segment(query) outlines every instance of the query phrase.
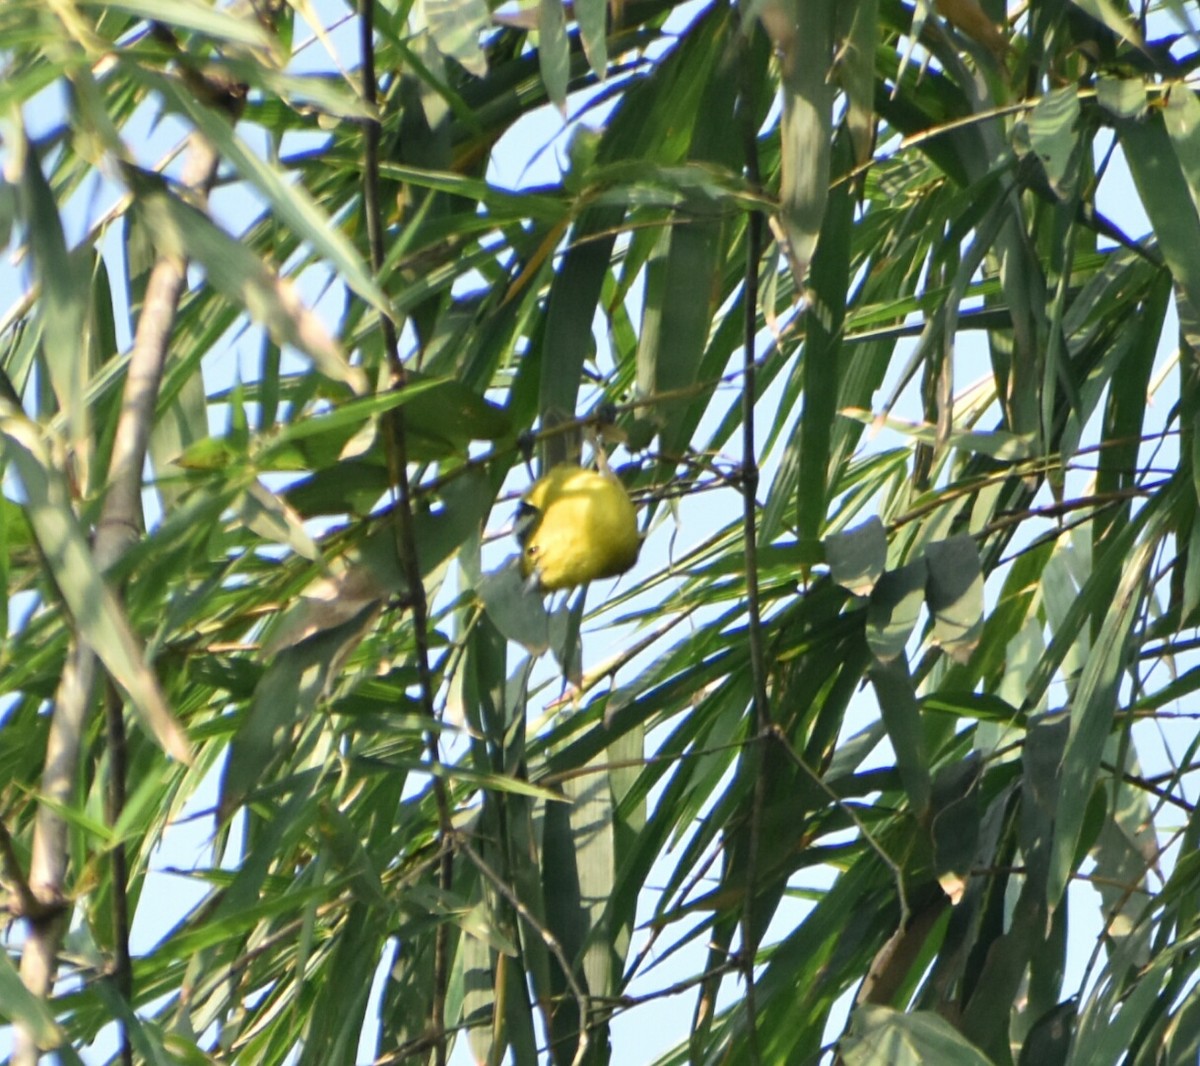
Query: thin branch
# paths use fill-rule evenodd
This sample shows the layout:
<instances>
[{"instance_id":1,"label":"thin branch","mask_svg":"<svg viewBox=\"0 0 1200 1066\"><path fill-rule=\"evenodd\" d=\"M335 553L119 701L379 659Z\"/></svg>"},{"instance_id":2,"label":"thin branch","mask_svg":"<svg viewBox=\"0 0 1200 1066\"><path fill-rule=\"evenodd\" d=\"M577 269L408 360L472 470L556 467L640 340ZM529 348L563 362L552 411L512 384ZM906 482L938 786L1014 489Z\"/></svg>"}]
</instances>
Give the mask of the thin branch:
<instances>
[{"instance_id":1,"label":"thin branch","mask_svg":"<svg viewBox=\"0 0 1200 1066\"><path fill-rule=\"evenodd\" d=\"M425 739L430 763L434 771L433 786L439 818L439 890L446 894L452 889L454 834L449 797L442 777L436 772L441 765L432 673L430 666L427 600L414 537L412 494L408 472L408 449L403 408L394 408L385 419L387 460L397 499L393 525L400 560L408 587L408 605L412 613L418 681L423 712L430 723ZM363 190L364 208L372 267L378 276L384 262L382 211L379 190L379 145L382 125L376 116L365 121ZM429 1031L435 1038L435 1066L446 1066L448 1043L445 1031L445 1006L449 976L449 923L439 923L435 935ZM374 113L378 105L374 50L374 0L361 0L359 27L364 101ZM400 357L395 323L388 314L380 315L386 358L393 389L404 389L408 377Z\"/></svg>"},{"instance_id":2,"label":"thin branch","mask_svg":"<svg viewBox=\"0 0 1200 1066\"><path fill-rule=\"evenodd\" d=\"M1160 787L1150 780L1128 771L1119 771L1116 766L1105 760L1101 760L1100 767L1109 773L1120 777L1127 784L1152 794L1163 803L1172 805L1190 815L1195 814L1195 806L1189 803L1183 798ZM1168 774L1166 780L1175 779L1180 776L1179 771L1175 770Z\"/></svg>"},{"instance_id":3,"label":"thin branch","mask_svg":"<svg viewBox=\"0 0 1200 1066\"><path fill-rule=\"evenodd\" d=\"M628 968L627 973L632 976L642 972L642 965L654 949L660 936L666 927L666 923L659 920L665 911L661 901L654 916L648 923L649 933L646 943ZM675 896L681 901L686 901L691 892L706 878L711 867L720 856L720 848L712 848L699 864L694 873ZM740 960L723 962L706 969L704 977L693 983L704 986L735 968L740 968Z\"/></svg>"},{"instance_id":4,"label":"thin branch","mask_svg":"<svg viewBox=\"0 0 1200 1066\"><path fill-rule=\"evenodd\" d=\"M788 738L778 726L772 726L772 735L795 765L808 775L815 785L827 795L839 809L843 811L855 826L864 840L891 872L896 882L900 911L899 928L904 929L911 917L911 910L907 897L902 870L899 864L891 858L857 814L852 805L844 802L822 776L817 773L794 748Z\"/></svg>"},{"instance_id":5,"label":"thin branch","mask_svg":"<svg viewBox=\"0 0 1200 1066\"><path fill-rule=\"evenodd\" d=\"M1106 914L1103 928L1097 936L1088 960L1084 969L1080 987L1085 989L1090 984L1092 973L1104 948L1110 944L1110 938L1115 936L1114 929L1121 917L1122 910L1137 892L1146 892L1139 882L1126 882L1120 896L1113 901ZM1143 861L1143 876L1147 875L1185 833L1187 829L1181 828L1170 834L1167 841L1155 847L1154 854ZM1153 908L1147 907L1138 918L1122 931L1121 937L1134 936L1141 925L1150 918ZM1087 877L1088 881L1094 881L1095 877Z\"/></svg>"},{"instance_id":6,"label":"thin branch","mask_svg":"<svg viewBox=\"0 0 1200 1066\"><path fill-rule=\"evenodd\" d=\"M460 838L457 843L461 851L515 911L518 915L542 940L560 966L569 989L576 1003L581 1023L577 1047L572 1066L581 1066L586 1056L589 1044L587 1019L588 1015L588 998L575 975L574 970L561 944L551 931L542 925L511 888L470 845L467 841Z\"/></svg>"},{"instance_id":7,"label":"thin branch","mask_svg":"<svg viewBox=\"0 0 1200 1066\"><path fill-rule=\"evenodd\" d=\"M28 886L50 915L30 920L20 968L22 981L31 994L46 1001L53 990L59 948L66 924L64 889L68 852L66 823L56 810L71 803L97 665L96 655L86 643L77 640L65 663L50 721L41 791L52 803L41 803L36 815ZM114 440L104 501L92 551L98 570L107 571L137 538L141 525L141 491L143 467L176 310L186 283L186 262L175 256L162 255L152 268L126 375L121 410ZM198 134L192 134L190 156L183 175L183 183L203 197L214 181L219 159L210 145ZM39 1055L35 1036L26 1026L16 1026L12 1066L36 1066Z\"/></svg>"},{"instance_id":8,"label":"thin branch","mask_svg":"<svg viewBox=\"0 0 1200 1066\"><path fill-rule=\"evenodd\" d=\"M599 999L600 1005L611 1009L606 1017L612 1018L619 1013L654 1001L683 993L714 978L719 978L735 969L738 964L730 963L716 966L657 990L639 995L629 995Z\"/></svg>"}]
</instances>

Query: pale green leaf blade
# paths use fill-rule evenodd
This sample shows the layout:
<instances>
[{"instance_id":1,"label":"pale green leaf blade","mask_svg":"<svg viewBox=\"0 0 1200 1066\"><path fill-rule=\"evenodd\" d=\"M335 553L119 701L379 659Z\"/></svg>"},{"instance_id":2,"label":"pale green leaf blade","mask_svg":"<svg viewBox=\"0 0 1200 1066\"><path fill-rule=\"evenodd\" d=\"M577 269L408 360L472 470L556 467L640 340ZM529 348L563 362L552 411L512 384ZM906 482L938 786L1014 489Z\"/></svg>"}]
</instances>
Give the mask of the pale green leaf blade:
<instances>
[{"instance_id":1,"label":"pale green leaf blade","mask_svg":"<svg viewBox=\"0 0 1200 1066\"><path fill-rule=\"evenodd\" d=\"M382 313L388 313L389 301L364 261L339 227L326 214L301 184L288 181L280 169L271 165L247 146L224 116L205 106L173 79L150 77L143 67L135 73L173 104L173 109L186 115L205 135L224 160L228 162L265 197L279 220L292 227L296 235L309 244L328 261L339 277L357 294Z\"/></svg>"},{"instance_id":2,"label":"pale green leaf blade","mask_svg":"<svg viewBox=\"0 0 1200 1066\"><path fill-rule=\"evenodd\" d=\"M928 807L930 795L930 778L928 757L925 751L922 722L914 685L905 658L899 656L887 662L878 662L871 667L869 676L895 753L900 774L914 811L921 817Z\"/></svg>"},{"instance_id":3,"label":"pale green leaf blade","mask_svg":"<svg viewBox=\"0 0 1200 1066\"><path fill-rule=\"evenodd\" d=\"M79 0L79 7L85 9L119 11L139 19L158 21L175 28L194 31L216 40L269 51L277 46L258 21L247 12L241 16L194 0Z\"/></svg>"},{"instance_id":4,"label":"pale green leaf blade","mask_svg":"<svg viewBox=\"0 0 1200 1066\"><path fill-rule=\"evenodd\" d=\"M974 539L964 533L944 541L936 542L927 546L928 572L927 599L934 621L933 639L956 661L965 662L978 644L983 628L984 590L981 560Z\"/></svg>"},{"instance_id":5,"label":"pale green leaf blade","mask_svg":"<svg viewBox=\"0 0 1200 1066\"><path fill-rule=\"evenodd\" d=\"M63 1036L51 1012L45 1002L33 995L24 985L18 972L6 952L0 952L0 1017L11 1023L18 1023L27 1027L30 1032L35 1035L41 1047L47 1049L58 1048L63 1042Z\"/></svg>"},{"instance_id":6,"label":"pale green leaf blade","mask_svg":"<svg viewBox=\"0 0 1200 1066\"><path fill-rule=\"evenodd\" d=\"M887 559L887 534L882 522L875 516L859 526L826 537L824 545L832 579L858 596L870 594L883 574Z\"/></svg>"},{"instance_id":7,"label":"pale green leaf blade","mask_svg":"<svg viewBox=\"0 0 1200 1066\"><path fill-rule=\"evenodd\" d=\"M603 79L605 75L608 61L607 48L607 24L608 0L576 0L574 8L584 51L593 72L597 77Z\"/></svg>"},{"instance_id":8,"label":"pale green leaf blade","mask_svg":"<svg viewBox=\"0 0 1200 1066\"><path fill-rule=\"evenodd\" d=\"M551 102L565 115L570 68L570 58L565 15L562 0L538 0L538 57L542 79Z\"/></svg>"},{"instance_id":9,"label":"pale green leaf blade","mask_svg":"<svg viewBox=\"0 0 1200 1066\"><path fill-rule=\"evenodd\" d=\"M487 72L486 57L480 45L480 35L490 27L490 14L485 0L420 0L420 7L436 46L443 55L457 62L472 75L482 78Z\"/></svg>"},{"instance_id":10,"label":"pale green leaf blade","mask_svg":"<svg viewBox=\"0 0 1200 1066\"><path fill-rule=\"evenodd\" d=\"M92 648L118 685L125 690L141 723L166 752L182 762L191 762L191 749L184 732L171 711L122 610L97 569L72 508L64 478L55 472L46 448L34 426L21 415L9 410L0 417L3 451L19 477L24 494L26 514L60 592L84 641Z\"/></svg>"},{"instance_id":11,"label":"pale green leaf blade","mask_svg":"<svg viewBox=\"0 0 1200 1066\"><path fill-rule=\"evenodd\" d=\"M156 179L127 170L127 175L140 192L138 205L161 253L194 259L205 267L209 283L267 328L281 344L290 344L306 354L323 373L361 395L367 391L367 379L362 369L349 363L316 314L306 307L290 284L271 273L253 251L221 230L206 215L163 190Z\"/></svg>"},{"instance_id":12,"label":"pale green leaf blade","mask_svg":"<svg viewBox=\"0 0 1200 1066\"><path fill-rule=\"evenodd\" d=\"M1106 613L1099 635L1086 660L1073 703L1068 740L1063 757L1058 814L1054 829L1050 872L1047 887L1047 901L1053 908L1061 898L1073 873L1087 805L1082 798L1089 796L1112 724L1131 631L1140 611L1147 571L1158 547L1157 537L1147 535L1128 558L1113 603Z\"/></svg>"},{"instance_id":13,"label":"pale green leaf blade","mask_svg":"<svg viewBox=\"0 0 1200 1066\"><path fill-rule=\"evenodd\" d=\"M840 1048L847 1066L930 1066L934 1064L961 1066L991 1066L990 1060L971 1044L945 1019L930 1011L906 1013L878 1005L864 1005L857 1008L852 1025L852 1036L841 1043Z\"/></svg>"}]
</instances>

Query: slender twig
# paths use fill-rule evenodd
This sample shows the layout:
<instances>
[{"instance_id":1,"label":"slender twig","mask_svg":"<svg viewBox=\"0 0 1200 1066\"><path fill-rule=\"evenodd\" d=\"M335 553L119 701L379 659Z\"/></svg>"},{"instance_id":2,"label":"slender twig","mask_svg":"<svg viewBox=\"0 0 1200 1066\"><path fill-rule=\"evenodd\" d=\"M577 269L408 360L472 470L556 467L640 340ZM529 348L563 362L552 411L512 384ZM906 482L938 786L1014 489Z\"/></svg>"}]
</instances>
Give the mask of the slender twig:
<instances>
[{"instance_id":1,"label":"slender twig","mask_svg":"<svg viewBox=\"0 0 1200 1066\"><path fill-rule=\"evenodd\" d=\"M1138 894L1153 900L1156 894L1153 889L1136 881L1120 880L1077 870L1070 875L1071 881L1097 886L1116 888L1128 893L1129 898ZM1028 872L1028 867L1023 864L998 864L986 866L971 867L965 875L972 878L991 878L1001 876L1025 876ZM1163 851L1156 851L1154 861L1161 857ZM1147 865L1144 869L1148 872L1151 867Z\"/></svg>"},{"instance_id":2,"label":"slender twig","mask_svg":"<svg viewBox=\"0 0 1200 1066\"><path fill-rule=\"evenodd\" d=\"M1035 518L1052 518L1061 517L1079 509L1093 507L1097 510L1131 500L1149 497L1169 484L1171 479L1166 478L1146 486L1112 490L1104 493L1078 497L1037 507L1026 508L1016 512L1001 513L975 535L981 537L1003 528Z\"/></svg>"},{"instance_id":3,"label":"slender twig","mask_svg":"<svg viewBox=\"0 0 1200 1066\"><path fill-rule=\"evenodd\" d=\"M576 1003L581 1023L577 1047L572 1066L579 1066L585 1059L589 1044L587 1020L588 1016L588 998L575 975L574 970L562 945L550 930L542 925L511 888L470 845L466 840L459 838L458 847L466 857L514 910L517 914L542 940L561 968L569 990Z\"/></svg>"},{"instance_id":4,"label":"slender twig","mask_svg":"<svg viewBox=\"0 0 1200 1066\"><path fill-rule=\"evenodd\" d=\"M41 788L42 795L53 802L40 805L35 819L29 885L43 906L56 908L49 918L31 920L21 960L21 978L31 995L47 1000L54 986L58 950L65 928L63 902L67 860L67 824L56 810L70 805L97 665L95 653L78 638L66 661L51 716ZM186 283L186 262L174 255L162 255L152 268L127 370L120 413L113 444L103 507L95 534L93 554L97 568L105 572L118 561L140 532L142 473L175 314ZM215 179L218 160L213 148L198 134L194 134L182 182L203 197ZM39 1056L35 1036L26 1026L17 1025L13 1066L35 1066Z\"/></svg>"},{"instance_id":5,"label":"slender twig","mask_svg":"<svg viewBox=\"0 0 1200 1066\"><path fill-rule=\"evenodd\" d=\"M661 902L655 915L648 924L650 930L646 943L628 968L628 973L632 975L641 973L643 964L652 952L661 934L666 927L666 923L658 920L663 912ZM696 887L706 878L711 867L720 856L721 852L718 848L713 848L705 858L701 861L693 874L675 896L681 901L685 901ZM704 986L708 981L721 976L740 965L740 961L736 962L727 960L705 970L707 977L694 983Z\"/></svg>"},{"instance_id":6,"label":"slender twig","mask_svg":"<svg viewBox=\"0 0 1200 1066\"><path fill-rule=\"evenodd\" d=\"M761 1063L757 1034L757 1009L755 987L755 961L758 945L755 917L757 870L763 811L766 799L766 754L772 719L768 702L758 582L757 531L757 491L759 480L755 434L756 364L759 260L761 255L763 217L760 210L751 210L747 215L745 279L743 290L742 468L743 542L745 556L747 625L756 744L747 753L745 765L753 772L753 788L746 856L745 886L741 919L741 954L750 1062ZM757 190L760 184L756 129L752 96L744 87L738 101L744 145L746 178L751 188ZM743 53L742 66L745 74L746 58Z\"/></svg>"},{"instance_id":7,"label":"slender twig","mask_svg":"<svg viewBox=\"0 0 1200 1066\"><path fill-rule=\"evenodd\" d=\"M1144 891L1139 882L1126 882L1120 896L1113 901L1106 914L1103 928L1097 938L1084 969L1079 988L1086 988L1090 982L1092 971L1097 964L1102 950L1109 944L1122 910L1136 892ZM1164 843L1155 846L1153 855L1143 861L1143 876L1147 875L1185 833L1185 827L1172 832ZM1148 906L1136 920L1130 923L1121 934L1126 937L1134 935L1143 922L1149 920L1153 909ZM1086 880L1094 880L1093 876Z\"/></svg>"},{"instance_id":8,"label":"slender twig","mask_svg":"<svg viewBox=\"0 0 1200 1066\"><path fill-rule=\"evenodd\" d=\"M631 1009L657 1000L680 994L709 980L720 977L736 968L735 964L729 963L709 968L700 973L648 993L607 998L603 998L599 1001L601 1006L610 1008L609 1017L615 1016L618 1012Z\"/></svg>"},{"instance_id":9,"label":"slender twig","mask_svg":"<svg viewBox=\"0 0 1200 1066\"><path fill-rule=\"evenodd\" d=\"M823 791L839 809L843 811L858 830L862 838L891 872L896 882L900 913L898 928L902 930L909 922L911 914L901 866L885 850L855 811L853 806L842 799L822 776L808 764L779 727L773 725L771 729L775 740L793 763L805 773L819 789Z\"/></svg>"},{"instance_id":10,"label":"slender twig","mask_svg":"<svg viewBox=\"0 0 1200 1066\"><path fill-rule=\"evenodd\" d=\"M1105 760L1101 760L1100 767L1114 776L1119 776L1126 784L1152 794L1163 803L1172 805L1190 815L1195 814L1195 806L1189 803L1183 798L1161 788L1151 780L1128 771L1119 771L1115 765ZM1175 779L1180 776L1179 771L1175 769L1166 779Z\"/></svg>"},{"instance_id":11,"label":"slender twig","mask_svg":"<svg viewBox=\"0 0 1200 1066\"><path fill-rule=\"evenodd\" d=\"M408 586L408 604L412 617L421 708L432 725L426 732L428 758L435 771L441 764L435 706L428 633L428 605L414 537L412 495L408 472L408 452L403 409L397 408L388 413L386 443L389 470L396 494L395 530L397 549ZM379 190L379 146L382 126L376 116L365 121L363 192L365 217L372 265L377 276L384 263L382 213ZM435 1037L435 1065L445 1066L448 1051L444 1017L449 973L449 924L443 920L436 928L429 1030ZM453 829L450 800L442 777L435 772L433 786L439 819L440 861L438 883L443 894L451 891L453 876ZM375 112L378 98L374 57L374 0L361 0L359 27L364 101ZM403 389L407 375L400 357L395 323L388 314L381 314L381 324L387 362L393 389Z\"/></svg>"}]
</instances>

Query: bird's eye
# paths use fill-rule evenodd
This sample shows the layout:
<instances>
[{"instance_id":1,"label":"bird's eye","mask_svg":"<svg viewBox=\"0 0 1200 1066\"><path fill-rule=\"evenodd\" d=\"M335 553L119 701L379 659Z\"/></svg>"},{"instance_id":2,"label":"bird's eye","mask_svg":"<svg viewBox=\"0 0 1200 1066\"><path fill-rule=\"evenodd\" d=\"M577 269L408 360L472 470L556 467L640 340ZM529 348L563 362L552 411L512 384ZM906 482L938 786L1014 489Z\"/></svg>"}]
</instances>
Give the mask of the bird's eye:
<instances>
[{"instance_id":1,"label":"bird's eye","mask_svg":"<svg viewBox=\"0 0 1200 1066\"><path fill-rule=\"evenodd\" d=\"M538 544L530 544L526 549L526 554L530 556L535 556L538 552Z\"/></svg>"}]
</instances>

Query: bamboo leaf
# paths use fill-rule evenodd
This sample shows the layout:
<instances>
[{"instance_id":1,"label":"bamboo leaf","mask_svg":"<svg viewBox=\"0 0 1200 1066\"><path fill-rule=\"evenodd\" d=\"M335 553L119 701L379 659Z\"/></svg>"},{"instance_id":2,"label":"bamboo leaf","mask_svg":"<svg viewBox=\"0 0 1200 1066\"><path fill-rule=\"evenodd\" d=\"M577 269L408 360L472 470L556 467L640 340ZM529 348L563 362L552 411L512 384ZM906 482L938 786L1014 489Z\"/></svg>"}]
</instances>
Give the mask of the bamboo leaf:
<instances>
[{"instance_id":1,"label":"bamboo leaf","mask_svg":"<svg viewBox=\"0 0 1200 1066\"><path fill-rule=\"evenodd\" d=\"M271 274L252 251L220 230L202 213L166 192L155 177L128 170L125 177L140 192L138 206L162 253L196 260L206 268L208 282L265 326L281 344L290 344L306 354L323 374L361 394L367 391L366 377L361 368L350 365L317 316L302 303L292 286Z\"/></svg>"},{"instance_id":2,"label":"bamboo leaf","mask_svg":"<svg viewBox=\"0 0 1200 1066\"><path fill-rule=\"evenodd\" d=\"M565 115L570 59L564 8L561 0L538 0L537 34L538 38L538 57L542 79L551 102Z\"/></svg>"},{"instance_id":3,"label":"bamboo leaf","mask_svg":"<svg viewBox=\"0 0 1200 1066\"><path fill-rule=\"evenodd\" d=\"M872 590L867 619L867 641L875 657L881 662L888 662L902 655L918 620L925 598L925 592L928 579L928 565L924 557L899 569L885 572Z\"/></svg>"},{"instance_id":4,"label":"bamboo leaf","mask_svg":"<svg viewBox=\"0 0 1200 1066\"><path fill-rule=\"evenodd\" d=\"M293 227L297 235L327 259L340 278L358 295L383 314L389 313L389 301L351 243L300 184L287 182L279 169L271 166L246 146L223 115L203 105L172 79L148 76L145 68L135 68L129 72L147 81L147 86L162 94L177 112L184 114L201 130L223 159L228 160L242 177L253 184L271 205L280 220Z\"/></svg>"},{"instance_id":5,"label":"bamboo leaf","mask_svg":"<svg viewBox=\"0 0 1200 1066\"><path fill-rule=\"evenodd\" d=\"M1077 128L1081 111L1078 95L1074 85L1054 90L1041 97L1030 113L1018 123L1014 130L1014 145L1018 153L1024 155L1032 153L1042 166L1051 187L1060 199L1067 199L1072 195L1078 178L1079 156L1079 134Z\"/></svg>"},{"instance_id":6,"label":"bamboo leaf","mask_svg":"<svg viewBox=\"0 0 1200 1066\"><path fill-rule=\"evenodd\" d=\"M583 49L593 73L601 80L605 77L608 60L607 49L607 19L608 7L607 0L577 0L575 7L575 16L578 22Z\"/></svg>"},{"instance_id":7,"label":"bamboo leaf","mask_svg":"<svg viewBox=\"0 0 1200 1066\"><path fill-rule=\"evenodd\" d=\"M983 628L984 588L980 556L974 540L965 534L931 544L926 549L928 564L927 600L933 619L933 639L957 661L965 662L978 644Z\"/></svg>"},{"instance_id":8,"label":"bamboo leaf","mask_svg":"<svg viewBox=\"0 0 1200 1066\"><path fill-rule=\"evenodd\" d=\"M0 953L0 1016L10 1023L18 1023L29 1027L30 1032L35 1034L40 1046L45 1049L59 1048L63 1043L63 1036L45 1002L35 996L25 987L18 972L6 953Z\"/></svg>"},{"instance_id":9,"label":"bamboo leaf","mask_svg":"<svg viewBox=\"0 0 1200 1066\"><path fill-rule=\"evenodd\" d=\"M445 56L452 59L474 76L481 77L487 73L487 61L479 42L480 36L487 28L490 20L487 6L484 0L419 0L431 34L438 49Z\"/></svg>"},{"instance_id":10,"label":"bamboo leaf","mask_svg":"<svg viewBox=\"0 0 1200 1066\"><path fill-rule=\"evenodd\" d=\"M24 162L19 189L19 199L28 231L37 279L42 289L42 349L44 362L60 409L66 415L71 441L79 448L87 437L88 419L83 397L87 373L80 370L87 354L82 345L85 317L85 294L89 288L80 258L68 251L62 222L50 187L45 178L34 147L26 141L22 153Z\"/></svg>"},{"instance_id":11,"label":"bamboo leaf","mask_svg":"<svg viewBox=\"0 0 1200 1066\"><path fill-rule=\"evenodd\" d=\"M1063 757L1058 814L1054 829L1051 865L1046 898L1052 908L1058 904L1076 867L1076 853L1083 827L1086 805L1079 800L1089 794L1113 720L1118 690L1126 659L1128 640L1144 594L1146 573L1157 547L1157 537L1148 534L1127 561L1112 604L1106 613L1097 639L1085 663L1073 703L1070 731Z\"/></svg>"},{"instance_id":12,"label":"bamboo leaf","mask_svg":"<svg viewBox=\"0 0 1200 1066\"><path fill-rule=\"evenodd\" d=\"M914 1066L934 1062L956 1063L965 1066L988 1066L990 1060L960 1035L945 1019L930 1011L921 1011L908 1014L882 1006L864 1005L855 1011L851 1038L842 1041L841 1050L848 1066Z\"/></svg>"},{"instance_id":13,"label":"bamboo leaf","mask_svg":"<svg viewBox=\"0 0 1200 1066\"><path fill-rule=\"evenodd\" d=\"M832 137L833 84L829 76L834 52L834 18L837 5L827 0L801 5L798 0L773 0L762 5L759 15L781 58L784 88L781 128L781 214L796 272L802 275L811 261L821 229L830 181L830 144Z\"/></svg>"},{"instance_id":14,"label":"bamboo leaf","mask_svg":"<svg viewBox=\"0 0 1200 1066\"><path fill-rule=\"evenodd\" d=\"M1117 130L1137 188L1171 273L1193 306L1200 306L1200 218L1194 205L1187 178L1181 167L1161 115L1153 113L1144 121L1118 120ZM1176 140L1185 135L1185 131L1176 128Z\"/></svg>"},{"instance_id":15,"label":"bamboo leaf","mask_svg":"<svg viewBox=\"0 0 1200 1066\"><path fill-rule=\"evenodd\" d=\"M0 405L0 428L4 457L20 479L26 515L57 587L82 637L98 656L114 680L127 694L141 723L169 755L188 764L193 755L185 733L176 720L126 618L93 561L87 541L71 507L66 482L56 471L47 449L33 424L6 405Z\"/></svg>"},{"instance_id":16,"label":"bamboo leaf","mask_svg":"<svg viewBox=\"0 0 1200 1066\"><path fill-rule=\"evenodd\" d=\"M921 817L927 809L930 797L930 785L929 762L925 750L923 731L915 688L904 657L897 657L887 662L878 662L870 669L870 677L896 757L900 774L914 811Z\"/></svg>"},{"instance_id":17,"label":"bamboo leaf","mask_svg":"<svg viewBox=\"0 0 1200 1066\"><path fill-rule=\"evenodd\" d=\"M139 19L158 20L177 28L195 31L215 39L270 51L278 44L263 31L262 27L254 18L240 17L227 11L216 9L195 0L164 0L160 3L146 0L80 0L79 7L85 9L120 11Z\"/></svg>"},{"instance_id":18,"label":"bamboo leaf","mask_svg":"<svg viewBox=\"0 0 1200 1066\"><path fill-rule=\"evenodd\" d=\"M831 579L857 595L869 595L882 576L886 565L887 545L886 531L878 518L874 517L854 529L828 536L824 543Z\"/></svg>"}]
</instances>

